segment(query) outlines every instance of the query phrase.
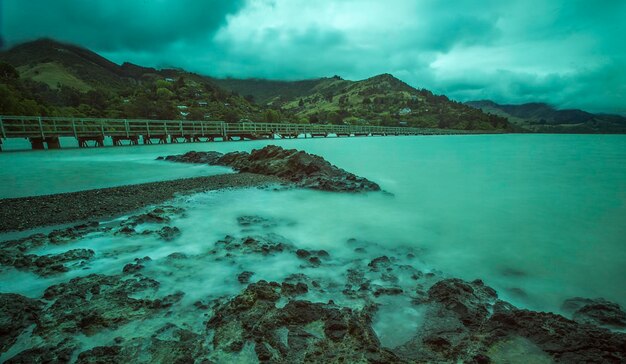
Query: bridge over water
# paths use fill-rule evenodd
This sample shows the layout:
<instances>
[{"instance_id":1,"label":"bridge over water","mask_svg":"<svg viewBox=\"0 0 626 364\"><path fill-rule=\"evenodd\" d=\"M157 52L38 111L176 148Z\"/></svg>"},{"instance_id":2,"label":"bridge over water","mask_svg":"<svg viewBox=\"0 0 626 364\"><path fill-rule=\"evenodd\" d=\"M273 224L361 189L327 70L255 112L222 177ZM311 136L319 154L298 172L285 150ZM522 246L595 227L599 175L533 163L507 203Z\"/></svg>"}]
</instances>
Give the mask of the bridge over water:
<instances>
[{"instance_id":1,"label":"bridge over water","mask_svg":"<svg viewBox=\"0 0 626 364\"><path fill-rule=\"evenodd\" d=\"M425 135L478 133L476 131L399 127L315 124L271 123L241 122L231 123L220 121L116 119L102 118L42 117L30 116L0 116L0 151L2 146L2 141L11 138L25 138L29 140L33 149L57 149L61 148L60 137L75 137L80 147L103 147L105 138L110 138L114 146L160 143L196 142L285 138L304 138L325 137L332 135L339 137Z\"/></svg>"}]
</instances>

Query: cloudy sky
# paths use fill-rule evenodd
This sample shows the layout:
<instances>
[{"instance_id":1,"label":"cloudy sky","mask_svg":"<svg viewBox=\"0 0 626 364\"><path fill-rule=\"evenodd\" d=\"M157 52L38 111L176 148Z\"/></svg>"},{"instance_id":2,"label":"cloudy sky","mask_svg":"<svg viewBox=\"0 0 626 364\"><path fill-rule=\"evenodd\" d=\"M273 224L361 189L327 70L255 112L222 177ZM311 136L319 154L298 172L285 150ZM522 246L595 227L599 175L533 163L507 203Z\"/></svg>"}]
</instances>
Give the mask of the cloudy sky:
<instances>
[{"instance_id":1,"label":"cloudy sky","mask_svg":"<svg viewBox=\"0 0 626 364\"><path fill-rule=\"evenodd\" d=\"M390 73L414 86L445 94L456 100L492 99L500 103L548 102L562 108L573 108L626 114L626 0L341 0L0 0L0 30L6 46L41 37L48 37L85 46L119 63L127 61L147 66L176 66L211 76L254 77L291 80L337 75L347 79L358 80L382 73Z\"/></svg>"}]
</instances>

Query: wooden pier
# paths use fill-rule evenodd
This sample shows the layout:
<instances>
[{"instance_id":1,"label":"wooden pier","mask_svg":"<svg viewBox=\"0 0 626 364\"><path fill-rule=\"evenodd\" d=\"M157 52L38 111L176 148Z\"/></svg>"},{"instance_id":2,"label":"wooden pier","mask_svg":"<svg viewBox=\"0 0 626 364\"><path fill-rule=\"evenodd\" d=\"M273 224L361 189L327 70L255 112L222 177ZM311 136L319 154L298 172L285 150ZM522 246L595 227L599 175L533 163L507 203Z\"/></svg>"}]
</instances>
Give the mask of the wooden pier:
<instances>
[{"instance_id":1,"label":"wooden pier","mask_svg":"<svg viewBox=\"0 0 626 364\"><path fill-rule=\"evenodd\" d=\"M221 121L159 120L53 117L0 116L0 151L4 140L11 138L25 138L29 140L33 149L57 149L61 148L60 137L74 137L78 142L79 147L103 147L106 138L110 138L113 146L160 143L205 142L220 140L224 141L287 138L305 138L326 137L333 135L338 137L365 136L437 135L442 134L467 134L476 132L461 130L435 129L401 127L365 126L318 124L263 123L247 122L228 123Z\"/></svg>"}]
</instances>

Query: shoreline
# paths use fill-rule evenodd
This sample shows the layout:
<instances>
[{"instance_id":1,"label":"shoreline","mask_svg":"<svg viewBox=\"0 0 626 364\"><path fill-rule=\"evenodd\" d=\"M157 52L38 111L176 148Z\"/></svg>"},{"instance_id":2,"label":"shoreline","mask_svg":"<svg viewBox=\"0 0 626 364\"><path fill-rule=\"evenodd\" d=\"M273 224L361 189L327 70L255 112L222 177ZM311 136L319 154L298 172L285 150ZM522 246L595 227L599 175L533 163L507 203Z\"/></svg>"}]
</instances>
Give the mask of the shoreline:
<instances>
[{"instance_id":1,"label":"shoreline","mask_svg":"<svg viewBox=\"0 0 626 364\"><path fill-rule=\"evenodd\" d=\"M265 185L285 183L286 181L278 177L249 173L233 173L156 182L97 189L49 195L14 198L0 199L0 233L7 233L94 219L101 219L118 215L140 209L149 205L164 202L182 194L232 188L256 187Z\"/></svg>"}]
</instances>

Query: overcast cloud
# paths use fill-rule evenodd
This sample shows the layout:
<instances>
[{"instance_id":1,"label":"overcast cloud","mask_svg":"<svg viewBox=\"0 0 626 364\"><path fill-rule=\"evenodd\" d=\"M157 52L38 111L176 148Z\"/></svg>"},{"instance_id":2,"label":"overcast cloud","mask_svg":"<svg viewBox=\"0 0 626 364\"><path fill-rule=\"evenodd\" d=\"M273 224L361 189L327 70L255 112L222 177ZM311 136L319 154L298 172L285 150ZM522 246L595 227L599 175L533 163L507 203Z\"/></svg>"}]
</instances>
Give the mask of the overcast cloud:
<instances>
[{"instance_id":1,"label":"overcast cloud","mask_svg":"<svg viewBox=\"0 0 626 364\"><path fill-rule=\"evenodd\" d=\"M394 0L377 1L371 0L240 0L90 0L3 0L0 29L7 45L43 37L48 37L85 46L119 63L126 61L148 66L179 66L208 76L259 77L289 80L337 75L356 80L382 73L391 73L415 87L426 88L460 101L490 99L503 103L538 101L548 102L562 108L575 108L626 114L626 0L484 0L480 1Z\"/></svg>"}]
</instances>

